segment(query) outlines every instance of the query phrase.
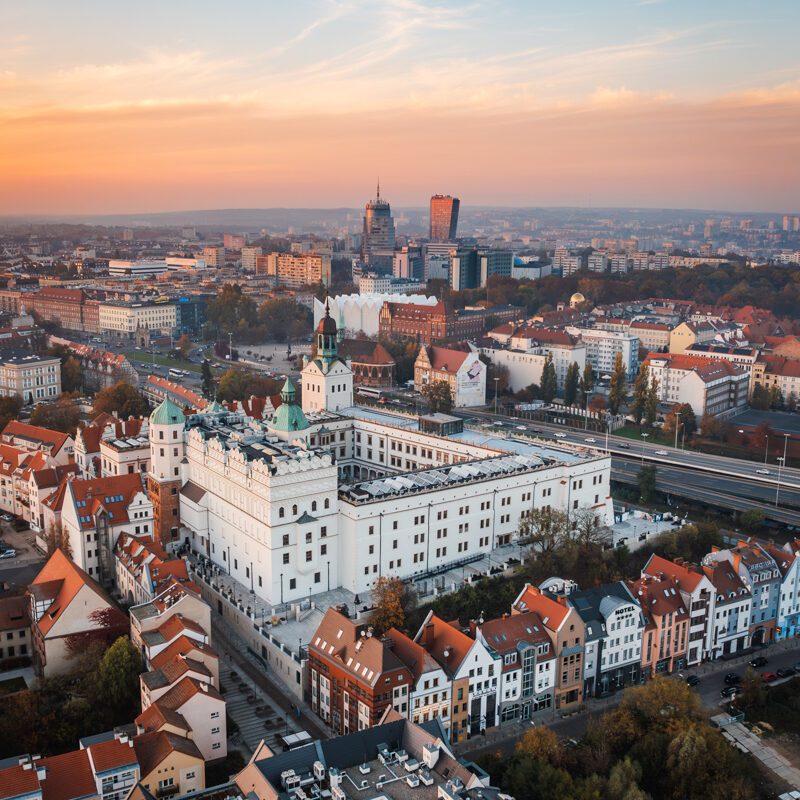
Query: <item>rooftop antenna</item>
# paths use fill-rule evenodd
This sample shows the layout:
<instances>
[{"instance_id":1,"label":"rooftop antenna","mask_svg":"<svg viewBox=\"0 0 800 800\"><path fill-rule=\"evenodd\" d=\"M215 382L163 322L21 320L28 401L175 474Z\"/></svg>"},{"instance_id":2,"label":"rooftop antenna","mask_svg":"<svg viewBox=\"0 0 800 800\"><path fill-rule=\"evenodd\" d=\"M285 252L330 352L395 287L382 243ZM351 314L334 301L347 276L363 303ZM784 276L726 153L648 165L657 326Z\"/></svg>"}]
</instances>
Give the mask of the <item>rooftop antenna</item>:
<instances>
[{"instance_id":1,"label":"rooftop antenna","mask_svg":"<svg viewBox=\"0 0 800 800\"><path fill-rule=\"evenodd\" d=\"M377 183L377 190L376 201L380 203L380 181L378 176Z\"/></svg>"}]
</instances>

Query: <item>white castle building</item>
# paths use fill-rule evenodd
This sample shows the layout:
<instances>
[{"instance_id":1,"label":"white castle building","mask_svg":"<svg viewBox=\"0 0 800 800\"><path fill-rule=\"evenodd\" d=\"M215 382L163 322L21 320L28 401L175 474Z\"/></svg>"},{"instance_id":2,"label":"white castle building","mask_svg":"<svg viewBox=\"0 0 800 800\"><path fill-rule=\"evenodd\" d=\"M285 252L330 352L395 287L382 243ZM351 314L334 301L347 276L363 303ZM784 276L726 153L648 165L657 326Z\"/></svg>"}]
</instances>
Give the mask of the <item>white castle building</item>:
<instances>
[{"instance_id":1,"label":"white castle building","mask_svg":"<svg viewBox=\"0 0 800 800\"><path fill-rule=\"evenodd\" d=\"M571 512L591 507L605 524L613 523L609 457L580 449L561 448L464 429L459 419L438 416L415 418L352 405L352 371L336 354L337 325L327 312L317 327L316 358L307 362L302 374L302 408L297 404L294 386L287 379L281 404L268 424L214 404L186 418L182 444L180 506L181 538L266 602L277 606L342 586L355 593L368 591L380 575L395 575L405 579L420 579L515 541L521 518L535 508L547 506Z\"/></svg>"}]
</instances>

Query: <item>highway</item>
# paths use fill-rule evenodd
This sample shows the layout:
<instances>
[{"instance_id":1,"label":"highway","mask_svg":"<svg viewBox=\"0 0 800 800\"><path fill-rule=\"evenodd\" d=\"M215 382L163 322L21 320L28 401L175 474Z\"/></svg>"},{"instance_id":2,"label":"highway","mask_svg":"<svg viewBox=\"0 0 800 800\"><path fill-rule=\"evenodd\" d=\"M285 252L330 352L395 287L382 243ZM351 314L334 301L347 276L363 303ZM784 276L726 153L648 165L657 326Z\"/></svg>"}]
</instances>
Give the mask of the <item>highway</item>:
<instances>
[{"instance_id":1,"label":"highway","mask_svg":"<svg viewBox=\"0 0 800 800\"><path fill-rule=\"evenodd\" d=\"M782 499L779 507L774 506L774 488L750 484L742 480L725 478L674 468L658 466L656 470L656 489L663 493L705 503L710 506L725 509L744 511L755 508L763 511L766 518L789 525L800 525L800 511L797 507L800 502L800 492L793 490L785 505ZM612 458L612 479L626 483L637 485L641 463ZM747 495L760 491L768 493L768 503L754 499ZM786 507L790 502L792 507ZM727 492L739 492L733 494Z\"/></svg>"},{"instance_id":2,"label":"highway","mask_svg":"<svg viewBox=\"0 0 800 800\"><path fill-rule=\"evenodd\" d=\"M778 482L778 465L773 463L765 465L761 462L710 455L688 450L635 440L611 434L608 438L608 450L614 455L629 457L634 456L647 462L739 478L751 482L758 482L775 490ZM507 431L523 424L527 431L542 437L601 451L606 451L606 433L599 433L521 418L512 418L502 415L470 409L458 412L460 416L480 421L501 422ZM781 494L784 486L800 490L800 469L790 468L781 471ZM758 474L758 470L768 470L768 475Z\"/></svg>"}]
</instances>

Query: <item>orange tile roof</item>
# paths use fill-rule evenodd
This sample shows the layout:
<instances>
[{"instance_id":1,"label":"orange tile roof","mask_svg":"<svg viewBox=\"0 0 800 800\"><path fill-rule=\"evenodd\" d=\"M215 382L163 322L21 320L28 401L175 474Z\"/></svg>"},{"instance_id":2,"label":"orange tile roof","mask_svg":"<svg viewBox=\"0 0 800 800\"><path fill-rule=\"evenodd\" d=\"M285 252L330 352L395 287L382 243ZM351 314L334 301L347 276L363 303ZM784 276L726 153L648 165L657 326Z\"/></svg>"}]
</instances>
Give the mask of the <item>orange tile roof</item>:
<instances>
[{"instance_id":1,"label":"orange tile roof","mask_svg":"<svg viewBox=\"0 0 800 800\"><path fill-rule=\"evenodd\" d=\"M73 500L82 530L96 527L96 515L103 510L107 513L112 525L129 523L128 507L138 493L146 494L142 474L133 473L90 479L68 481L66 497Z\"/></svg>"},{"instance_id":2,"label":"orange tile roof","mask_svg":"<svg viewBox=\"0 0 800 800\"><path fill-rule=\"evenodd\" d=\"M660 617L670 613L689 617L678 586L671 576L654 576L646 575L629 584L631 592L639 601L645 618Z\"/></svg>"},{"instance_id":3,"label":"orange tile roof","mask_svg":"<svg viewBox=\"0 0 800 800\"><path fill-rule=\"evenodd\" d=\"M164 708L171 709L176 711L183 707L187 702L198 694L207 696L213 699L224 702L222 697L218 691L212 686L207 683L202 682L194 678L188 676L185 677L158 699L158 703Z\"/></svg>"},{"instance_id":4,"label":"orange tile roof","mask_svg":"<svg viewBox=\"0 0 800 800\"><path fill-rule=\"evenodd\" d=\"M207 404L201 395L179 384L154 375L147 376L145 388L149 385L159 391L156 393L170 395L181 399L187 406L198 409L204 408Z\"/></svg>"},{"instance_id":5,"label":"orange tile roof","mask_svg":"<svg viewBox=\"0 0 800 800\"><path fill-rule=\"evenodd\" d=\"M454 624L446 622L434 614L431 614L429 619L424 622L415 638L436 660L445 670L451 674L455 673L474 644L474 640L458 629Z\"/></svg>"},{"instance_id":6,"label":"orange tile roof","mask_svg":"<svg viewBox=\"0 0 800 800\"><path fill-rule=\"evenodd\" d=\"M35 793L39 790L39 782L35 768L30 768L26 769L19 764L0 769L0 800L7 800L23 795Z\"/></svg>"},{"instance_id":7,"label":"orange tile roof","mask_svg":"<svg viewBox=\"0 0 800 800\"><path fill-rule=\"evenodd\" d=\"M445 371L451 373L456 373L468 356L468 352L447 348L435 346L429 346L426 350L432 369L439 371Z\"/></svg>"},{"instance_id":8,"label":"orange tile roof","mask_svg":"<svg viewBox=\"0 0 800 800\"><path fill-rule=\"evenodd\" d=\"M516 613L531 611L537 613L542 620L542 624L551 631L558 631L570 612L570 608L547 596L536 587L527 583L523 590L515 601L513 609Z\"/></svg>"},{"instance_id":9,"label":"orange tile roof","mask_svg":"<svg viewBox=\"0 0 800 800\"><path fill-rule=\"evenodd\" d=\"M77 476L80 470L79 465L75 463L64 465L59 465L34 471L31 476L34 483L39 489L52 488L57 487L65 478Z\"/></svg>"},{"instance_id":10,"label":"orange tile roof","mask_svg":"<svg viewBox=\"0 0 800 800\"><path fill-rule=\"evenodd\" d=\"M96 772L103 772L116 769L125 766L136 764L136 757L131 738L124 742L116 737L107 741L92 745L88 749L91 761Z\"/></svg>"},{"instance_id":11,"label":"orange tile roof","mask_svg":"<svg viewBox=\"0 0 800 800\"><path fill-rule=\"evenodd\" d=\"M164 706L157 701L149 706L140 714L135 718L135 722L137 729L144 733L161 730L166 724L184 731L188 733L191 729L184 716L175 710Z\"/></svg>"},{"instance_id":12,"label":"orange tile roof","mask_svg":"<svg viewBox=\"0 0 800 800\"><path fill-rule=\"evenodd\" d=\"M201 652L206 655L218 659L218 656L211 646L200 642L185 635L181 635L176 639L166 648L155 656L151 661L151 667L154 669L162 669L168 664L176 658L182 656L190 656L193 651Z\"/></svg>"},{"instance_id":13,"label":"orange tile roof","mask_svg":"<svg viewBox=\"0 0 800 800\"><path fill-rule=\"evenodd\" d=\"M399 630L392 628L384 634L391 642L392 649L396 656L409 668L416 682L422 674L439 668L439 666L429 653L421 645Z\"/></svg>"},{"instance_id":14,"label":"orange tile roof","mask_svg":"<svg viewBox=\"0 0 800 800\"><path fill-rule=\"evenodd\" d=\"M677 563L653 554L642 569L642 574L657 577L662 573L672 578L681 590L691 594L703 579L703 573L698 569L693 568L683 563Z\"/></svg>"},{"instance_id":15,"label":"orange tile roof","mask_svg":"<svg viewBox=\"0 0 800 800\"><path fill-rule=\"evenodd\" d=\"M0 598L0 631L15 630L29 626L29 603L27 599L23 594L18 596L6 597Z\"/></svg>"},{"instance_id":16,"label":"orange tile roof","mask_svg":"<svg viewBox=\"0 0 800 800\"><path fill-rule=\"evenodd\" d=\"M7 424L0 435L4 439L19 438L35 444L47 444L52 446L52 451L55 455L70 438L69 434L63 433L45 428L17 421L18 420L10 420Z\"/></svg>"},{"instance_id":17,"label":"orange tile roof","mask_svg":"<svg viewBox=\"0 0 800 800\"><path fill-rule=\"evenodd\" d=\"M87 750L81 749L42 759L37 763L47 770L46 778L41 782L43 800L75 800L79 798L96 796L97 792L95 781Z\"/></svg>"},{"instance_id":18,"label":"orange tile roof","mask_svg":"<svg viewBox=\"0 0 800 800\"><path fill-rule=\"evenodd\" d=\"M52 601L41 618L36 624L42 634L46 636L82 588L86 585L109 605L112 603L100 586L83 570L66 556L60 549L56 549L32 583L30 589L34 596L38 594L48 597L52 597ZM86 620L87 628L95 627ZM41 588L43 592L37 592L37 587Z\"/></svg>"}]
</instances>

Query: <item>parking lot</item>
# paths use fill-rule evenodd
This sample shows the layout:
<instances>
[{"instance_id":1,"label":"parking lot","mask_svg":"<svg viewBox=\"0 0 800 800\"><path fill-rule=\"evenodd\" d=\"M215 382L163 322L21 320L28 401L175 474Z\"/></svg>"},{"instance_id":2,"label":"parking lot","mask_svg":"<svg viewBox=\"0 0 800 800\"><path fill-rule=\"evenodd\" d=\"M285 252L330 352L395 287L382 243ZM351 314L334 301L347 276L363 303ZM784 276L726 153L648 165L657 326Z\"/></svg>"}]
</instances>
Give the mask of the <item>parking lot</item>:
<instances>
[{"instance_id":1,"label":"parking lot","mask_svg":"<svg viewBox=\"0 0 800 800\"><path fill-rule=\"evenodd\" d=\"M14 525L3 519L0 523L0 540L7 547L16 551L16 558L0 559L0 567L13 564L18 565L43 561L43 555L35 546L35 532L27 528L20 531L15 530Z\"/></svg>"}]
</instances>

